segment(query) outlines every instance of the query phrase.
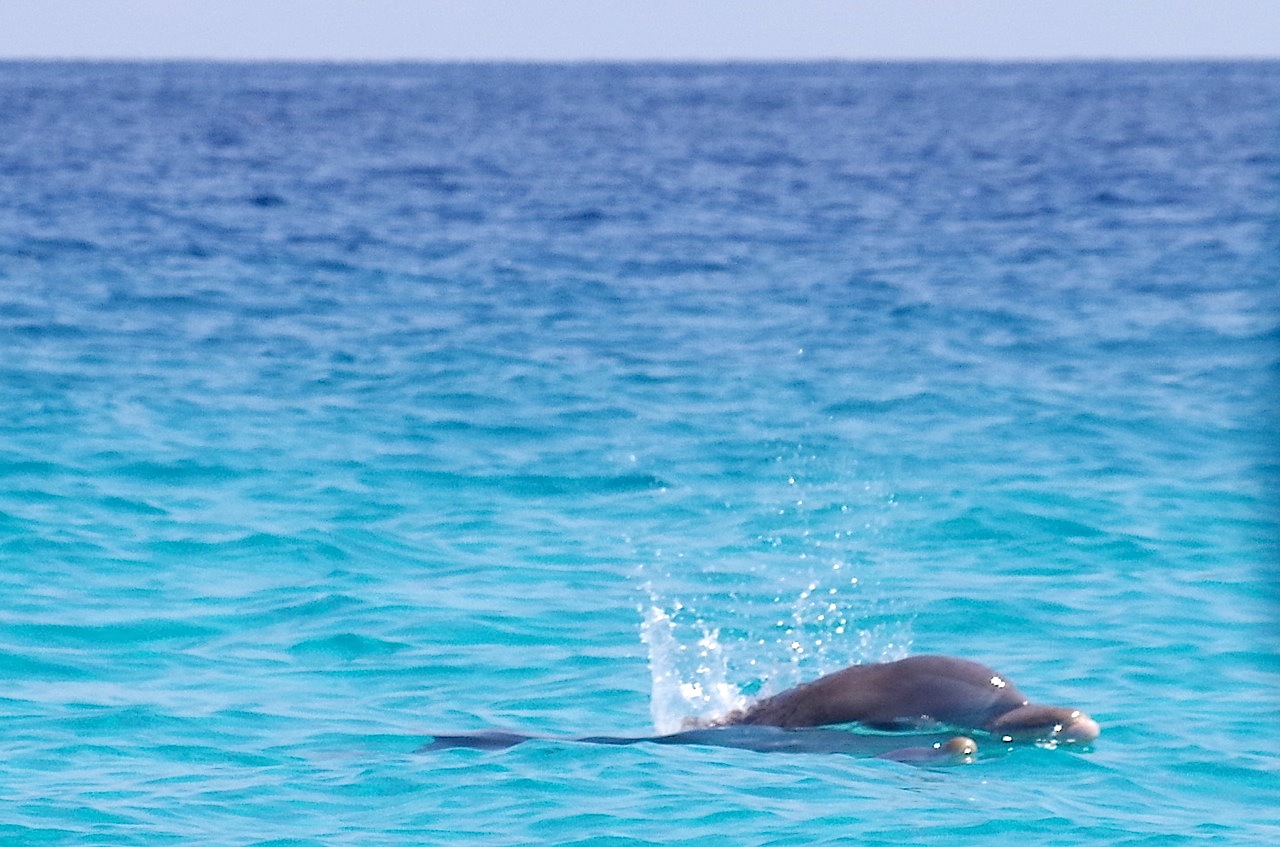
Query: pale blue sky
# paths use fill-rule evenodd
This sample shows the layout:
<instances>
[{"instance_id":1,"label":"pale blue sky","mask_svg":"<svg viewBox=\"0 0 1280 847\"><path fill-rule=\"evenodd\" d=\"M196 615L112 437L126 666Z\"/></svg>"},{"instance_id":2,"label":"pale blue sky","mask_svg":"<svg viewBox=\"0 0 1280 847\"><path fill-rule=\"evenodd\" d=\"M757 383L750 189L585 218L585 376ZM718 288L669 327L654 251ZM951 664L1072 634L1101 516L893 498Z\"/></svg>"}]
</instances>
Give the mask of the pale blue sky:
<instances>
[{"instance_id":1,"label":"pale blue sky","mask_svg":"<svg viewBox=\"0 0 1280 847\"><path fill-rule=\"evenodd\" d=\"M1280 57L1280 0L769 0L321 0L0 0L0 58L49 57L114 58L522 60L669 59L1122 58Z\"/></svg>"}]
</instances>

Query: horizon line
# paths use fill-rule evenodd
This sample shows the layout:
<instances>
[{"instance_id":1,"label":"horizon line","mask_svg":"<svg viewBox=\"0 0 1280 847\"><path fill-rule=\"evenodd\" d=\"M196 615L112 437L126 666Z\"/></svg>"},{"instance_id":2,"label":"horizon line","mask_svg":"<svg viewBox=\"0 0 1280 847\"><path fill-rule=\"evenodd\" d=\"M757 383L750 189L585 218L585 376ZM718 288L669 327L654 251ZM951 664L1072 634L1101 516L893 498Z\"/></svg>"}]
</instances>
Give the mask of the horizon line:
<instances>
[{"instance_id":1,"label":"horizon line","mask_svg":"<svg viewBox=\"0 0 1280 847\"><path fill-rule=\"evenodd\" d=\"M367 57L299 56L267 57L263 56L117 55L51 55L33 54L29 55L0 55L0 63L66 63L141 64L145 63L238 64L461 65L749 65L785 64L794 65L870 64L1144 64L1280 63L1280 54L1107 55L999 56L957 56L911 55L871 57L763 57L753 56L731 57L507 57L486 56L466 57Z\"/></svg>"}]
</instances>

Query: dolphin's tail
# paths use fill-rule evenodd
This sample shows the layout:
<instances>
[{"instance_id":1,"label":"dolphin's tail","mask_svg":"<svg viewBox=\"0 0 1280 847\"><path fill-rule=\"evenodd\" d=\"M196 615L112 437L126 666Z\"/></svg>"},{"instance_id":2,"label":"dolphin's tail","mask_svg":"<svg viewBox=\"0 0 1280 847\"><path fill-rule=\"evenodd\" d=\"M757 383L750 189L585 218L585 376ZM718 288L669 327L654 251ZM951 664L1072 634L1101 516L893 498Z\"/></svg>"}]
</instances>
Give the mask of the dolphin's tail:
<instances>
[{"instance_id":1,"label":"dolphin's tail","mask_svg":"<svg viewBox=\"0 0 1280 847\"><path fill-rule=\"evenodd\" d=\"M477 733L460 735L434 735L431 742L419 748L417 752L459 748L490 750L499 750L514 747L535 737L531 736L501 731L486 731Z\"/></svg>"},{"instance_id":2,"label":"dolphin's tail","mask_svg":"<svg viewBox=\"0 0 1280 847\"><path fill-rule=\"evenodd\" d=\"M533 736L503 731L491 730L471 734L449 735L434 735L431 742L419 748L416 752L426 752L438 750L462 748L466 749L497 750L507 749L531 740L553 740L545 737ZM662 740L646 737L590 736L592 737L564 738L554 740L615 746L628 745L649 741Z\"/></svg>"}]
</instances>

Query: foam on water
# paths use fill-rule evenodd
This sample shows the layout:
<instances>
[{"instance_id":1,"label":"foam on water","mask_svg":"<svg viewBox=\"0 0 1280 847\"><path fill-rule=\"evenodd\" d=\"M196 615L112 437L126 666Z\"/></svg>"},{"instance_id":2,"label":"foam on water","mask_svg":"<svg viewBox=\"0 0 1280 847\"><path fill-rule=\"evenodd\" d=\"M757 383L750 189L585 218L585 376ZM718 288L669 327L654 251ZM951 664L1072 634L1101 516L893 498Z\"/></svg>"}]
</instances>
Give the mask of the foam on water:
<instances>
[{"instance_id":1,"label":"foam on water","mask_svg":"<svg viewBox=\"0 0 1280 847\"><path fill-rule=\"evenodd\" d=\"M718 639L718 631L706 631L693 646L681 642L677 636L676 625L669 614L655 606L648 608L640 635L648 648L652 688L649 705L657 734L670 734L746 706L747 700L738 687L727 679L727 669Z\"/></svg>"}]
</instances>

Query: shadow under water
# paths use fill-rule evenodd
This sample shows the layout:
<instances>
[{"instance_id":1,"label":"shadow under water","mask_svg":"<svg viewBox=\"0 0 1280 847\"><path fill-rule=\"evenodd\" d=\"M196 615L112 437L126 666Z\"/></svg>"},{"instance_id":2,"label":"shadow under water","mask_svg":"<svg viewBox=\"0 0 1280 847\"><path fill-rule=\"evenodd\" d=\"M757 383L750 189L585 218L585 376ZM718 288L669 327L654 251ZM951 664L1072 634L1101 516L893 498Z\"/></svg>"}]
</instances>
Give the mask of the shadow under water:
<instances>
[{"instance_id":1,"label":"shadow under water","mask_svg":"<svg viewBox=\"0 0 1280 847\"><path fill-rule=\"evenodd\" d=\"M595 736L564 739L547 738L502 731L488 731L470 734L433 736L433 741L420 748L418 753L458 748L491 750L502 750L530 741L557 741L618 746L640 744L711 746L765 752L813 754L841 754L886 759L917 764L943 764L970 761L978 746L970 737L943 733L911 734L867 734L828 728L783 729L778 727L738 725L695 729L667 735L640 737Z\"/></svg>"}]
</instances>

